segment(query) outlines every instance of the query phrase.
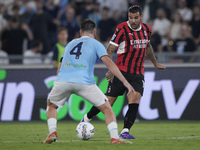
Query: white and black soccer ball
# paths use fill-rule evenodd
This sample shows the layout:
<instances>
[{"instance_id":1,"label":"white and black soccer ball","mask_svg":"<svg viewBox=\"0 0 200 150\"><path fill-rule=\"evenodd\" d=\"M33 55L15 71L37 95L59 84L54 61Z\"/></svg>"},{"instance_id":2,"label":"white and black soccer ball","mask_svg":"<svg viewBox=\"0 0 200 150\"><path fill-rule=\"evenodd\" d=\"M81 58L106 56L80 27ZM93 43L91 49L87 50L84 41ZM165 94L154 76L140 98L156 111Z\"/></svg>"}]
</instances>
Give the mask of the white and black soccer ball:
<instances>
[{"instance_id":1,"label":"white and black soccer ball","mask_svg":"<svg viewBox=\"0 0 200 150\"><path fill-rule=\"evenodd\" d=\"M86 122L82 122L78 124L76 128L76 133L79 139L84 140L88 140L94 136L94 130L95 130L93 125L90 123Z\"/></svg>"}]
</instances>

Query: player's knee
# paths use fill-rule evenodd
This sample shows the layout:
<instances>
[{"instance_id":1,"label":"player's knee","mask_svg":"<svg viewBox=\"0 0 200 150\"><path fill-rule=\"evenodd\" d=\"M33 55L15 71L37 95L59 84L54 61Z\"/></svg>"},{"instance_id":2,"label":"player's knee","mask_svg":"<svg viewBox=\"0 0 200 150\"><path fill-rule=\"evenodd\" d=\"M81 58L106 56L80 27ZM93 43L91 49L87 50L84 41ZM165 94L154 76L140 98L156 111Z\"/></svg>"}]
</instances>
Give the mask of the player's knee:
<instances>
[{"instance_id":1,"label":"player's knee","mask_svg":"<svg viewBox=\"0 0 200 150\"><path fill-rule=\"evenodd\" d=\"M113 97L107 96L109 102L112 107L115 102L117 98L118 97Z\"/></svg>"},{"instance_id":2,"label":"player's knee","mask_svg":"<svg viewBox=\"0 0 200 150\"><path fill-rule=\"evenodd\" d=\"M57 110L58 106L50 102L50 100L48 100L47 103L47 109L52 108L56 108Z\"/></svg>"},{"instance_id":3,"label":"player's knee","mask_svg":"<svg viewBox=\"0 0 200 150\"><path fill-rule=\"evenodd\" d=\"M104 113L111 110L112 112L112 109L109 103L108 102L107 100L105 103L98 107L99 110L103 113Z\"/></svg>"},{"instance_id":4,"label":"player's knee","mask_svg":"<svg viewBox=\"0 0 200 150\"><path fill-rule=\"evenodd\" d=\"M130 104L131 103L135 103L139 104L140 103L141 95L139 92L135 92L135 94L133 94L133 93L128 96L128 103Z\"/></svg>"},{"instance_id":5,"label":"player's knee","mask_svg":"<svg viewBox=\"0 0 200 150\"><path fill-rule=\"evenodd\" d=\"M115 101L109 100L110 105L113 106L113 105Z\"/></svg>"}]
</instances>

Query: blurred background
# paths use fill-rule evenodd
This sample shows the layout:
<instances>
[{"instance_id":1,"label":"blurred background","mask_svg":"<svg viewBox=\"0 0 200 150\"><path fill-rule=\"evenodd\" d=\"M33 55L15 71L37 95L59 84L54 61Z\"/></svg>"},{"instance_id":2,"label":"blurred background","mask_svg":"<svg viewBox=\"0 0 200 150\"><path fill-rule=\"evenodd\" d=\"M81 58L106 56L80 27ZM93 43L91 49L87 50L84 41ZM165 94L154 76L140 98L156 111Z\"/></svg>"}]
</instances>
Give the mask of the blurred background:
<instances>
[{"instance_id":1,"label":"blurred background","mask_svg":"<svg viewBox=\"0 0 200 150\"><path fill-rule=\"evenodd\" d=\"M7 65L14 65L18 64L29 65L46 65L49 67L57 67L57 62L63 47L74 38L79 37L80 22L86 19L92 19L97 25L98 30L96 39L103 43L107 47L117 25L127 20L127 11L129 6L134 5L139 5L142 7L144 17L142 21L152 27L152 36L151 41L158 60L162 63L200 63L200 0L0 0L0 63L1 67ZM146 63L148 63L148 59L146 59Z\"/></svg>"}]
</instances>

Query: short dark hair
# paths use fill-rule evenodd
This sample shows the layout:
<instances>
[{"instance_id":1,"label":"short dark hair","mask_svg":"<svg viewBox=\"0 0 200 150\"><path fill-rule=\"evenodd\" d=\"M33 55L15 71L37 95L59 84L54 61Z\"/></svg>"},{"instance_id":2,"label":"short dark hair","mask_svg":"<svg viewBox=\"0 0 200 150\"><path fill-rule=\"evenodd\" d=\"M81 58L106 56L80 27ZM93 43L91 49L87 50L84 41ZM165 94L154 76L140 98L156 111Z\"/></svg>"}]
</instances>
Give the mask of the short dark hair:
<instances>
[{"instance_id":1,"label":"short dark hair","mask_svg":"<svg viewBox=\"0 0 200 150\"><path fill-rule=\"evenodd\" d=\"M19 17L15 16L12 16L9 20L10 20L10 22L14 23L19 22Z\"/></svg>"},{"instance_id":2,"label":"short dark hair","mask_svg":"<svg viewBox=\"0 0 200 150\"><path fill-rule=\"evenodd\" d=\"M32 43L32 48L36 48L37 47L41 44L42 44L42 41L41 41L37 39L35 39Z\"/></svg>"},{"instance_id":3,"label":"short dark hair","mask_svg":"<svg viewBox=\"0 0 200 150\"><path fill-rule=\"evenodd\" d=\"M19 10L21 8L17 5L14 5L12 8L12 10Z\"/></svg>"},{"instance_id":4,"label":"short dark hair","mask_svg":"<svg viewBox=\"0 0 200 150\"><path fill-rule=\"evenodd\" d=\"M92 33L95 28L96 28L96 24L91 20L88 19L84 21L81 23L81 29L83 32L87 32Z\"/></svg>"},{"instance_id":5,"label":"short dark hair","mask_svg":"<svg viewBox=\"0 0 200 150\"><path fill-rule=\"evenodd\" d=\"M132 5L134 6L129 7L129 11L127 11L131 13L135 13L139 12L140 16L142 14L142 10L140 6L136 5Z\"/></svg>"},{"instance_id":6,"label":"short dark hair","mask_svg":"<svg viewBox=\"0 0 200 150\"><path fill-rule=\"evenodd\" d=\"M68 32L67 28L63 27L59 27L57 30L57 34L58 34L63 31L66 31L68 34Z\"/></svg>"},{"instance_id":7,"label":"short dark hair","mask_svg":"<svg viewBox=\"0 0 200 150\"><path fill-rule=\"evenodd\" d=\"M109 7L103 7L103 11L110 11Z\"/></svg>"}]
</instances>

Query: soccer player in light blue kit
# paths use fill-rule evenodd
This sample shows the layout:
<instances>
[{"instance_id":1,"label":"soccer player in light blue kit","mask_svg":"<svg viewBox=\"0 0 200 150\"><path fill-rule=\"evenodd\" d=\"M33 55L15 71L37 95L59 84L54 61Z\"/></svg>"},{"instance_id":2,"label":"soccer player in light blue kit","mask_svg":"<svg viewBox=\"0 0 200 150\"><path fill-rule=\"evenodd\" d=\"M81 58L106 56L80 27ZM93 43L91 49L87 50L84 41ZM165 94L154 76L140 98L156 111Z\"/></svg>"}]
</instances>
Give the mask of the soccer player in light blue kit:
<instances>
[{"instance_id":1,"label":"soccer player in light blue kit","mask_svg":"<svg viewBox=\"0 0 200 150\"><path fill-rule=\"evenodd\" d=\"M111 139L111 144L120 143L129 143L131 142L119 138L118 133L118 129L116 121L116 118L110 105L108 102L106 97L96 85L94 78L94 66L97 59L100 58L103 62L114 75L119 78L123 84L128 88L128 94L135 92L133 88L127 81L116 66L109 57L104 47L101 43L94 39L96 32L96 27L94 22L90 20L85 20L81 25L81 31L80 29L81 38L75 39L69 43L66 47L60 62L57 74L58 74L57 78L51 91L48 97L47 106L47 121L49 130L49 134L44 143L49 144L57 140L57 131L56 133L57 125L57 113L56 108L64 106L65 102L73 93L78 95L82 97L91 103L104 113L107 126L110 133Z\"/></svg>"}]
</instances>

